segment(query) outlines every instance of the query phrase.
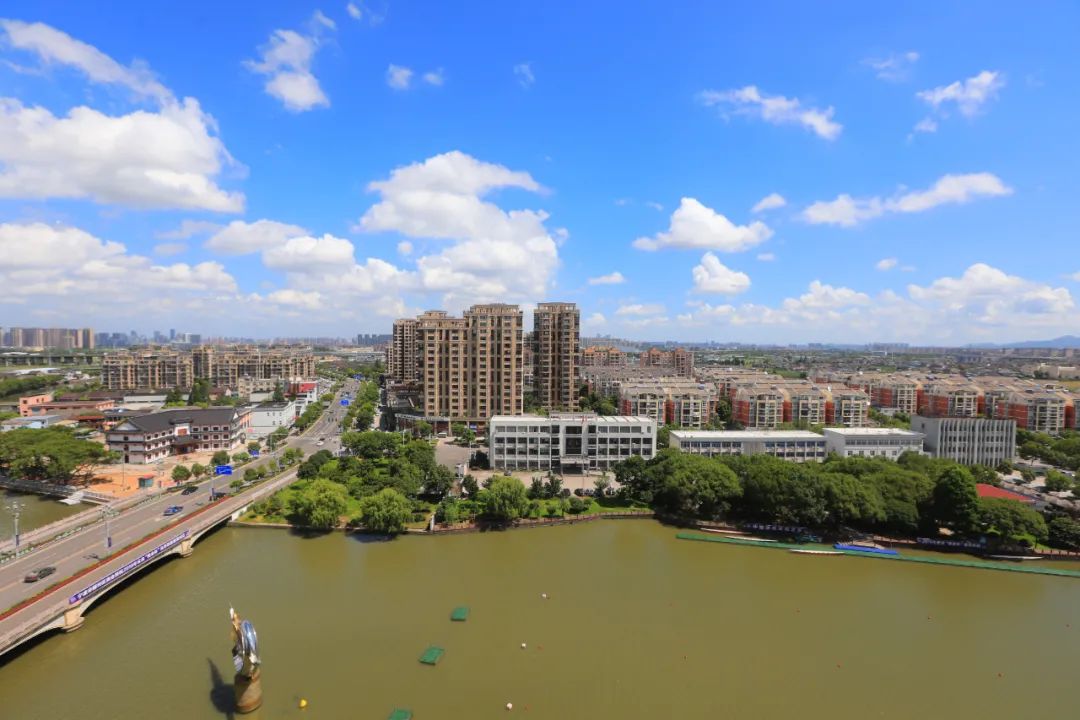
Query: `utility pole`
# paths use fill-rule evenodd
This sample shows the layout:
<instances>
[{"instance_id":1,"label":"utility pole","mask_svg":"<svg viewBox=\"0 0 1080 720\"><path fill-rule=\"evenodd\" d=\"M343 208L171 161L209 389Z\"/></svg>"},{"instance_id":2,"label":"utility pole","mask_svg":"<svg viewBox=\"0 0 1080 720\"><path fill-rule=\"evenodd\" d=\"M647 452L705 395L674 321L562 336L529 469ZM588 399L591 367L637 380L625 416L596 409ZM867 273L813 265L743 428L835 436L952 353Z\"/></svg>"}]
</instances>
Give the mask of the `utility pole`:
<instances>
[{"instance_id":1,"label":"utility pole","mask_svg":"<svg viewBox=\"0 0 1080 720\"><path fill-rule=\"evenodd\" d=\"M106 525L106 548L108 551L112 547L111 524L111 519L119 514L117 510L109 506L102 507L102 512Z\"/></svg>"},{"instance_id":2,"label":"utility pole","mask_svg":"<svg viewBox=\"0 0 1080 720\"><path fill-rule=\"evenodd\" d=\"M14 529L14 545L15 553L18 554L20 544L19 521L21 511L26 506L16 500L12 500L6 507L13 517Z\"/></svg>"}]
</instances>

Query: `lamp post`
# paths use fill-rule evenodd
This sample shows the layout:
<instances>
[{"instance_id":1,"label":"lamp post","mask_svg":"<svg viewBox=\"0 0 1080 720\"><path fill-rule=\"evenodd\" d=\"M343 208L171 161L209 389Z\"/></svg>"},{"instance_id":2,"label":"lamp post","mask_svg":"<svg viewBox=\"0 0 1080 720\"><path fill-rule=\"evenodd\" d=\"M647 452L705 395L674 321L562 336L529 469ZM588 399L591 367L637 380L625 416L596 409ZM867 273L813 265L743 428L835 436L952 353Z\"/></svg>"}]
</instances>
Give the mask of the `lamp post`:
<instances>
[{"instance_id":1,"label":"lamp post","mask_svg":"<svg viewBox=\"0 0 1080 720\"><path fill-rule=\"evenodd\" d=\"M102 513L106 526L106 548L108 551L112 547L111 524L111 519L119 514L117 510L109 506L102 507Z\"/></svg>"},{"instance_id":2,"label":"lamp post","mask_svg":"<svg viewBox=\"0 0 1080 720\"><path fill-rule=\"evenodd\" d=\"M12 514L14 527L14 545L15 553L18 554L20 543L19 522L20 514L25 505L13 499L9 504L6 505L6 509Z\"/></svg>"}]
</instances>

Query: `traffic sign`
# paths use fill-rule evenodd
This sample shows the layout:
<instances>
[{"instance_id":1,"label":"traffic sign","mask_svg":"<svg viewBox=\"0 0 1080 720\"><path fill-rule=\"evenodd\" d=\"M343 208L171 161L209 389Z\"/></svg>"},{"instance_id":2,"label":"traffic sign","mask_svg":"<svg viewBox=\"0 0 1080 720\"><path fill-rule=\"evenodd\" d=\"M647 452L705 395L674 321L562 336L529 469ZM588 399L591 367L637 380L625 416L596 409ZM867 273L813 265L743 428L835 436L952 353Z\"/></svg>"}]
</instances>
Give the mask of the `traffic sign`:
<instances>
[{"instance_id":1,"label":"traffic sign","mask_svg":"<svg viewBox=\"0 0 1080 720\"><path fill-rule=\"evenodd\" d=\"M258 458L260 455L260 451L258 450L251 450L249 454L250 454L250 457L254 458Z\"/></svg>"},{"instance_id":2,"label":"traffic sign","mask_svg":"<svg viewBox=\"0 0 1080 720\"><path fill-rule=\"evenodd\" d=\"M344 407L349 406L350 402L348 399L341 399L340 401L340 405Z\"/></svg>"},{"instance_id":3,"label":"traffic sign","mask_svg":"<svg viewBox=\"0 0 1080 720\"><path fill-rule=\"evenodd\" d=\"M214 471L214 475L233 475L233 469L231 465L216 465Z\"/></svg>"}]
</instances>

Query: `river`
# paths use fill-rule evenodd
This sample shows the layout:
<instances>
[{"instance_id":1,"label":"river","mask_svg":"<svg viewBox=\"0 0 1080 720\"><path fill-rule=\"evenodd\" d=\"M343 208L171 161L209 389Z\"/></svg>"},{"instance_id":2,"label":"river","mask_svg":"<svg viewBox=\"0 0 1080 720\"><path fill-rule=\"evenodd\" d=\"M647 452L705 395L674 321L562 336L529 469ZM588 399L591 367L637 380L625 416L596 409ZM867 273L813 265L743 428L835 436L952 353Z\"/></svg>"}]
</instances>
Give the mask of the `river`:
<instances>
[{"instance_id":1,"label":"river","mask_svg":"<svg viewBox=\"0 0 1080 720\"><path fill-rule=\"evenodd\" d=\"M92 609L82 630L48 638L0 665L0 716L17 719L221 718L230 696L231 671L227 611L230 604L255 623L260 637L265 705L252 718L386 718L394 707L412 708L416 719L469 720L517 715L534 718L821 718L1014 718L1074 716L1076 705L1076 668L1080 666L1080 580L844 557L800 556L776 550L680 541L672 529L649 520L620 520L551 528L379 542L334 534L308 539L272 529L224 528L198 544L191 558L171 560ZM433 643L447 650L435 668L417 663L420 652ZM467 623L451 623L448 614L459 604L472 608Z\"/></svg>"},{"instance_id":2,"label":"river","mask_svg":"<svg viewBox=\"0 0 1080 720\"><path fill-rule=\"evenodd\" d=\"M92 507L86 503L73 506L64 505L57 498L31 494L18 493L0 488L0 540L10 540L14 534L13 517L6 507L16 500L21 506L19 524L20 532L24 534L30 531Z\"/></svg>"}]
</instances>

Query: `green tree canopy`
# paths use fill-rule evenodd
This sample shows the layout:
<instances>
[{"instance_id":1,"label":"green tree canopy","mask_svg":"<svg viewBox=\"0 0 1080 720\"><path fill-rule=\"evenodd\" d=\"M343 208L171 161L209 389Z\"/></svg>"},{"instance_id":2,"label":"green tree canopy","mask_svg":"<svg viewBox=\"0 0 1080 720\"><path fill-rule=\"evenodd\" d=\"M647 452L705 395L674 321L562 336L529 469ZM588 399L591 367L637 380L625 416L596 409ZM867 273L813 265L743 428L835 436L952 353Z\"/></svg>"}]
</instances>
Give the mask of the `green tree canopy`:
<instances>
[{"instance_id":1,"label":"green tree canopy","mask_svg":"<svg viewBox=\"0 0 1080 720\"><path fill-rule=\"evenodd\" d=\"M365 497L360 500L360 508L359 519L365 527L376 532L393 533L404 532L406 524L412 516L411 504L407 497L393 488L385 488L374 494Z\"/></svg>"},{"instance_id":2,"label":"green tree canopy","mask_svg":"<svg viewBox=\"0 0 1080 720\"><path fill-rule=\"evenodd\" d=\"M528 502L524 485L514 477L500 476L495 476L486 489L480 491L478 500L482 509L482 514L489 519L499 521L512 521L521 517L527 512Z\"/></svg>"},{"instance_id":3,"label":"green tree canopy","mask_svg":"<svg viewBox=\"0 0 1080 720\"><path fill-rule=\"evenodd\" d=\"M940 524L963 533L970 533L978 527L979 501L974 479L966 467L954 466L944 471L936 481L933 492L933 515Z\"/></svg>"},{"instance_id":4,"label":"green tree canopy","mask_svg":"<svg viewBox=\"0 0 1080 720\"><path fill-rule=\"evenodd\" d=\"M978 518L984 532L997 535L1006 540L1032 545L1036 542L1045 542L1049 534L1047 525L1041 514L1024 504L1015 500L1000 498L978 498Z\"/></svg>"},{"instance_id":5,"label":"green tree canopy","mask_svg":"<svg viewBox=\"0 0 1080 720\"><path fill-rule=\"evenodd\" d=\"M105 462L110 455L101 443L79 439L70 428L62 427L51 427L42 429L21 429L0 433L0 474L6 474L16 478L61 483L84 482L90 479L94 465Z\"/></svg>"},{"instance_id":6,"label":"green tree canopy","mask_svg":"<svg viewBox=\"0 0 1080 720\"><path fill-rule=\"evenodd\" d=\"M171 472L171 478L178 483L183 483L190 479L192 473L188 468L182 465L176 465Z\"/></svg>"},{"instance_id":7,"label":"green tree canopy","mask_svg":"<svg viewBox=\"0 0 1080 720\"><path fill-rule=\"evenodd\" d=\"M299 524L320 529L330 529L338 525L342 516L347 512L348 506L347 493L343 486L328 480L319 478L312 481L304 487L297 489L293 494L290 505L290 512Z\"/></svg>"}]
</instances>

